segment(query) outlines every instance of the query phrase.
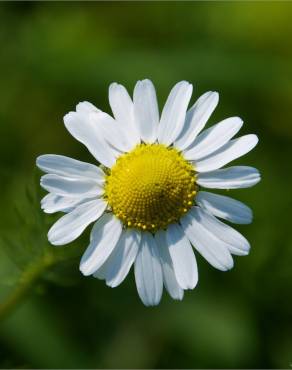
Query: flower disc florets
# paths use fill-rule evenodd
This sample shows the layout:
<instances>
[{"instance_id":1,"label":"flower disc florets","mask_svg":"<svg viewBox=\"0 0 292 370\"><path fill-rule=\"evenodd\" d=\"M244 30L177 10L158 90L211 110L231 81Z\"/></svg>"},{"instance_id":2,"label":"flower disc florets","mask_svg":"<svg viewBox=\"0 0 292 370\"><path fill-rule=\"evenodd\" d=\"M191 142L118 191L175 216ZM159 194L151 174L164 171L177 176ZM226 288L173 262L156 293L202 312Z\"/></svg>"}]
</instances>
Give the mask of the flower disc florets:
<instances>
[{"instance_id":1,"label":"flower disc florets","mask_svg":"<svg viewBox=\"0 0 292 370\"><path fill-rule=\"evenodd\" d=\"M106 179L105 190L105 197L112 209L112 212L128 227L134 227L142 230L155 231L159 229L165 229L168 224L178 221L193 205L196 192L195 172L193 166L183 158L182 154L174 148L167 147L161 144L142 144L137 146L130 152L122 155L117 159L116 163L112 168Z\"/></svg>"}]
</instances>

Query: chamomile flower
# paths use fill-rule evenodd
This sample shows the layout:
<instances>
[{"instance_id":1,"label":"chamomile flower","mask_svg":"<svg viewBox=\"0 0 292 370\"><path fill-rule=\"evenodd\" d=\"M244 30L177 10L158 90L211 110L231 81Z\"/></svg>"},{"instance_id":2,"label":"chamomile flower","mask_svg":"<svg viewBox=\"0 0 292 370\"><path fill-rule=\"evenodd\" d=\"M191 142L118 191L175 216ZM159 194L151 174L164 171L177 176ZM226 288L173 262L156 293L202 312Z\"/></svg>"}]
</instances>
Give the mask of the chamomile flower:
<instances>
[{"instance_id":1,"label":"chamomile flower","mask_svg":"<svg viewBox=\"0 0 292 370\"><path fill-rule=\"evenodd\" d=\"M109 101L114 117L103 112L88 102L79 103L74 111L64 116L65 126L72 136L85 145L98 163L97 166L59 155L43 155L37 158L37 166L46 173L41 179L41 186L49 192L40 202L45 213L61 212L66 213L49 229L48 238L53 245L63 245L74 241L91 223L95 222L91 232L89 245L80 261L80 270L86 276L90 275L105 280L108 286L115 287L122 283L133 265L138 294L145 305L157 305L160 301L164 285L172 298L181 300L185 290L194 288L199 280L195 252L199 253L215 268L224 271L233 268L233 255L247 255L250 248L248 241L237 231L219 219L227 220L232 223L247 224L252 221L252 211L244 204L227 196L213 194L201 189L231 189L251 187L261 179L259 173L255 168L244 166L223 167L235 159L249 152L258 142L257 136L252 134L233 139L244 123L237 117L228 118L202 131L218 102L218 92L208 92L202 95L188 111L188 107L192 93L192 85L184 81L177 83L171 91L160 116L154 87L150 80L137 81L132 100L124 87L113 82L109 89Z\"/></svg>"}]
</instances>

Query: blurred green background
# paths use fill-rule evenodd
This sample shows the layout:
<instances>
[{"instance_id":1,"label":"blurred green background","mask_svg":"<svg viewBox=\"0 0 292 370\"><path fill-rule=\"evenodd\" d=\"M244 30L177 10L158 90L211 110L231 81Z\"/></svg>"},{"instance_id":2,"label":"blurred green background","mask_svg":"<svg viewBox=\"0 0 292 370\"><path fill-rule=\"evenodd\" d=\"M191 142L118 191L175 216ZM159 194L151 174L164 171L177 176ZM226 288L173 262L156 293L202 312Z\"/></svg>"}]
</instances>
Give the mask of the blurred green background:
<instances>
[{"instance_id":1,"label":"blurred green background","mask_svg":"<svg viewBox=\"0 0 292 370\"><path fill-rule=\"evenodd\" d=\"M0 361L3 368L292 368L292 283L291 189L292 119L292 2L109 2L21 3L0 3L0 173L1 177L0 252L0 297L2 305L10 304L0 318ZM257 133L261 141L255 151L235 162L258 167L262 174L262 182L253 188L228 192L254 209L254 224L237 228L251 241L252 249L248 257L236 259L235 269L226 273L215 270L197 255L200 279L196 290L186 293L183 302L175 302L164 293L161 304L155 308L145 308L137 297L133 274L117 289L107 288L103 281L82 277L78 270L79 258L87 245L88 233L71 245L57 250L47 244L46 232L56 217L43 215L39 209L39 200L43 194L38 185L40 174L35 168L35 157L45 153L56 153L94 162L86 149L66 132L61 118L80 101L88 100L109 112L107 89L110 82L119 81L132 91L136 80L150 77L155 83L161 108L172 85L183 78L195 84L194 99L207 90L220 91L220 104L209 122L213 123L228 116L239 115L246 121L242 133ZM46 268L49 261L54 261L53 267Z\"/></svg>"}]
</instances>

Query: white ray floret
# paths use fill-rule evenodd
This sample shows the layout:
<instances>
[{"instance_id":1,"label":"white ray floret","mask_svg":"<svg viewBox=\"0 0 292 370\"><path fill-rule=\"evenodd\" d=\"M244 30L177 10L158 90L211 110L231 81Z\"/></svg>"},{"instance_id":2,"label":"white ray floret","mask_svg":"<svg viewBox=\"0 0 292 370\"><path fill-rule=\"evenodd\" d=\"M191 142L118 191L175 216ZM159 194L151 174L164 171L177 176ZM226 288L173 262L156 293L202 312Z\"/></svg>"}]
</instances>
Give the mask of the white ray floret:
<instances>
[{"instance_id":1,"label":"white ray floret","mask_svg":"<svg viewBox=\"0 0 292 370\"><path fill-rule=\"evenodd\" d=\"M122 226L120 221L110 214L107 213L102 216L95 224L91 232L90 243L83 256L80 263L80 269L84 275L91 275L101 267L106 261L111 254L115 247L118 241L122 231Z\"/></svg>"},{"instance_id":2,"label":"white ray floret","mask_svg":"<svg viewBox=\"0 0 292 370\"><path fill-rule=\"evenodd\" d=\"M169 145L173 143L182 130L186 115L187 107L189 103L191 97L192 91L192 85L187 82L183 81L175 85L171 91L163 109L161 116L160 122L158 128L158 141L166 145Z\"/></svg>"},{"instance_id":3,"label":"white ray floret","mask_svg":"<svg viewBox=\"0 0 292 370\"><path fill-rule=\"evenodd\" d=\"M137 257L135 261L135 278L138 292L141 299L146 306L157 305L160 301L162 293L163 283L163 278L161 264L160 262L158 248L155 241L154 237L148 232L144 232L142 236L141 242Z\"/></svg>"},{"instance_id":4,"label":"white ray floret","mask_svg":"<svg viewBox=\"0 0 292 370\"><path fill-rule=\"evenodd\" d=\"M160 260L162 268L163 275L163 279L165 287L168 292L173 299L182 300L184 294L184 290L179 284L175 275L173 264L170 255L168 244L166 240L166 232L163 230L159 230L155 235L156 242L159 246Z\"/></svg>"},{"instance_id":5,"label":"white ray floret","mask_svg":"<svg viewBox=\"0 0 292 370\"><path fill-rule=\"evenodd\" d=\"M107 285L111 287L115 287L121 284L126 277L128 273L136 258L138 252L141 239L141 235L139 231L130 230L126 230L121 236L113 251L110 256L107 260L93 275L98 278L105 279Z\"/></svg>"},{"instance_id":6,"label":"white ray floret","mask_svg":"<svg viewBox=\"0 0 292 370\"><path fill-rule=\"evenodd\" d=\"M208 120L215 109L218 103L219 99L219 94L216 92L207 92L200 97L190 110L186 113L186 117L183 128L178 138L175 142L176 147L183 150L190 146L194 141L197 136L205 126Z\"/></svg>"},{"instance_id":7,"label":"white ray floret","mask_svg":"<svg viewBox=\"0 0 292 370\"><path fill-rule=\"evenodd\" d=\"M141 138L144 142L153 143L157 140L157 133L159 121L159 111L157 102L156 93L154 86L151 81L147 80L143 81L138 81L135 87L133 96L134 106L134 117L138 128L140 133Z\"/></svg>"},{"instance_id":8,"label":"white ray floret","mask_svg":"<svg viewBox=\"0 0 292 370\"><path fill-rule=\"evenodd\" d=\"M235 166L231 167L208 172L203 173L199 173L197 179L197 184L203 187L208 188L227 189L231 189L246 188L251 187L258 183L261 179L258 170L252 167L244 166Z\"/></svg>"},{"instance_id":9,"label":"white ray floret","mask_svg":"<svg viewBox=\"0 0 292 370\"><path fill-rule=\"evenodd\" d=\"M241 119L237 117L231 117L233 118L228 118L206 130L195 139L192 145L185 150L185 158L191 160L198 160L203 158L213 153L218 149L219 149L231 139L241 128L243 123Z\"/></svg>"},{"instance_id":10,"label":"white ray floret","mask_svg":"<svg viewBox=\"0 0 292 370\"><path fill-rule=\"evenodd\" d=\"M180 226L176 224L171 224L168 228L166 234L167 245L169 246L169 252L173 265L175 275L178 282L180 286L184 289L193 289L196 285L198 281L198 277L197 266L195 256L190 243Z\"/></svg>"},{"instance_id":11,"label":"white ray floret","mask_svg":"<svg viewBox=\"0 0 292 370\"><path fill-rule=\"evenodd\" d=\"M196 170L199 172L207 172L215 170L220 168L227 164L233 160L242 156L252 150L256 146L258 139L256 135L250 134L241 137L230 141L222 147L217 151L204 158L197 161L194 158Z\"/></svg>"},{"instance_id":12,"label":"white ray floret","mask_svg":"<svg viewBox=\"0 0 292 370\"><path fill-rule=\"evenodd\" d=\"M72 211L59 219L52 227L49 231L48 238L51 243L55 245L63 245L71 242L80 236L80 235L88 225L98 219L103 213L106 207L106 203L101 199L96 199L82 204L78 206Z\"/></svg>"},{"instance_id":13,"label":"white ray floret","mask_svg":"<svg viewBox=\"0 0 292 370\"><path fill-rule=\"evenodd\" d=\"M237 224L247 224L252 222L252 210L247 206L243 203L229 197L211 193L203 191L200 191L197 196L196 199L197 204L208 211L215 216Z\"/></svg>"}]
</instances>

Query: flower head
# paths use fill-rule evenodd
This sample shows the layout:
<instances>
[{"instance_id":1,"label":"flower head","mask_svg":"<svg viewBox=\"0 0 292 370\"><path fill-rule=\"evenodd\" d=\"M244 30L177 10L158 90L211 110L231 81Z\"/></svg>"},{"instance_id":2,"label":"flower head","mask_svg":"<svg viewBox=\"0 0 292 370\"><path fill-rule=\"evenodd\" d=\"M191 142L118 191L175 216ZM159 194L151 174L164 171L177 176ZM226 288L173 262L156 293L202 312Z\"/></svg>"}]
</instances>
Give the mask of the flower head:
<instances>
[{"instance_id":1,"label":"flower head","mask_svg":"<svg viewBox=\"0 0 292 370\"><path fill-rule=\"evenodd\" d=\"M101 111L88 102L78 103L75 112L68 113L64 118L65 127L78 140L84 144L100 165L89 164L59 155L43 155L37 158L37 166L47 173L41 179L41 186L50 193L42 199L41 206L46 213L62 212L66 214L49 229L48 238L53 245L64 245L76 239L90 223L95 222L91 232L90 242L80 262L81 273L105 280L108 286L116 287L124 280L133 265L138 293L145 306L159 304L164 286L172 298L181 300L185 289L194 289L198 280L197 264L193 247L214 267L224 271L233 267L232 254L247 255L251 246L242 235L217 218L240 224L251 223L253 213L246 205L229 197L208 192L201 188L235 189L253 186L261 179L256 168L242 166L222 167L251 150L258 142L257 135L246 135L233 140L243 123L239 117L228 118L201 132L218 103L218 92L208 92L202 95L191 108L187 110L192 92L192 85L184 81L177 83L171 91L160 117L154 87L150 80L137 81L132 100L124 87L115 83L110 86L109 97L113 117Z\"/></svg>"}]
</instances>

